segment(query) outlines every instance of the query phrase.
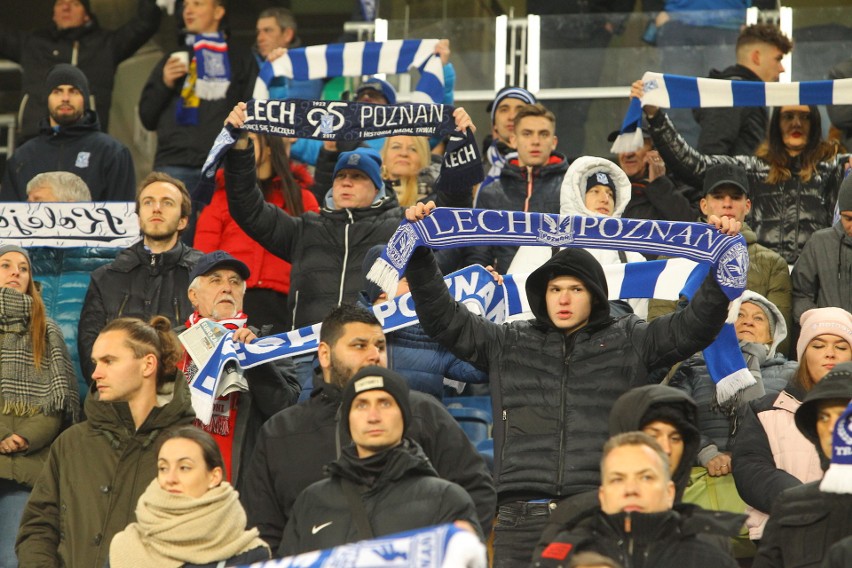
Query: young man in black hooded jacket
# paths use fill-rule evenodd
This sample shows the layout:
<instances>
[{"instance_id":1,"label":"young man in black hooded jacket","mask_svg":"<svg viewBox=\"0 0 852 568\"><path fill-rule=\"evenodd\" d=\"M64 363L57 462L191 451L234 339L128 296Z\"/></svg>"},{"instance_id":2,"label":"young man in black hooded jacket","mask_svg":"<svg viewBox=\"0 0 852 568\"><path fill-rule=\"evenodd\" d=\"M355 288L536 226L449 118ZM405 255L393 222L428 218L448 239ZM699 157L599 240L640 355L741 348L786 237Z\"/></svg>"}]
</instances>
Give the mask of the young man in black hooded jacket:
<instances>
[{"instance_id":1,"label":"young man in black hooded jacket","mask_svg":"<svg viewBox=\"0 0 852 568\"><path fill-rule=\"evenodd\" d=\"M599 487L599 460L608 430L607 418L616 399L630 388L648 383L648 371L681 360L711 344L724 322L729 301L712 277L708 277L686 309L659 322L646 323L634 314L615 319L610 316L606 279L601 265L584 249L567 249L559 252L527 278L526 293L535 319L498 325L468 311L450 296L429 248L416 249L405 273L423 330L457 356L488 372L495 418L493 433L495 444L494 477L498 495L498 520L495 528L494 567L528 564L539 536L557 500ZM738 234L740 222L712 217L707 220L728 235ZM408 221L423 219L430 213L434 204L417 204L406 211Z\"/></svg>"}]
</instances>

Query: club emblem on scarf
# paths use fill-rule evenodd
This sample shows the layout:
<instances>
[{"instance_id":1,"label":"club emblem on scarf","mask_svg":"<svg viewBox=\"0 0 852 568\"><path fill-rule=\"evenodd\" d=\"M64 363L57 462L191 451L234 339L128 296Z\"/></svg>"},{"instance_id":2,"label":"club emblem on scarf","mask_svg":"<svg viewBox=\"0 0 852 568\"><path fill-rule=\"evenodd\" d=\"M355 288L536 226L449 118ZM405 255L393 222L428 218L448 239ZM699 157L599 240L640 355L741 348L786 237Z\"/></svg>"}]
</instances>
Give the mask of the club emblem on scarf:
<instances>
[{"instance_id":1,"label":"club emblem on scarf","mask_svg":"<svg viewBox=\"0 0 852 568\"><path fill-rule=\"evenodd\" d=\"M717 271L717 279L720 285L736 288L745 288L748 270L748 256L746 247L742 243L738 243L726 251L720 260Z\"/></svg>"},{"instance_id":2,"label":"club emblem on scarf","mask_svg":"<svg viewBox=\"0 0 852 568\"><path fill-rule=\"evenodd\" d=\"M538 236L538 241L552 246L564 246L574 242L574 237L572 223L572 215L565 216L559 215L557 221L557 216L553 215L542 215L541 219L544 226L539 229Z\"/></svg>"},{"instance_id":3,"label":"club emblem on scarf","mask_svg":"<svg viewBox=\"0 0 852 568\"><path fill-rule=\"evenodd\" d=\"M651 79L643 83L643 87L646 92L654 90L660 87L656 79Z\"/></svg>"},{"instance_id":4,"label":"club emblem on scarf","mask_svg":"<svg viewBox=\"0 0 852 568\"><path fill-rule=\"evenodd\" d=\"M307 113L307 119L310 124L317 127L312 135L315 136L319 133L326 135L330 135L342 128L345 122L345 118L339 111L335 110L335 106L346 106L346 103L330 103L326 108L315 108Z\"/></svg>"},{"instance_id":5,"label":"club emblem on scarf","mask_svg":"<svg viewBox=\"0 0 852 568\"><path fill-rule=\"evenodd\" d=\"M410 225L406 224L401 226L389 241L387 249L387 254L388 258L398 270L404 267L414 248L417 240L417 235L415 229Z\"/></svg>"}]
</instances>

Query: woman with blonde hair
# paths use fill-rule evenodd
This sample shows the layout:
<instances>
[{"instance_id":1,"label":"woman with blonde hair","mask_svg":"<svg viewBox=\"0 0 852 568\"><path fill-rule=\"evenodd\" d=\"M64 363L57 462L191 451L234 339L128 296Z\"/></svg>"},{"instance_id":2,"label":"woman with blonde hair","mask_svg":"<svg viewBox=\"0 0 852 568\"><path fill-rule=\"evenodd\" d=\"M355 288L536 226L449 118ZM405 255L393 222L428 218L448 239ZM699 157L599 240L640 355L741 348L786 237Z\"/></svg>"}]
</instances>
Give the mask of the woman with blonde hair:
<instances>
[{"instance_id":1,"label":"woman with blonde hair","mask_svg":"<svg viewBox=\"0 0 852 568\"><path fill-rule=\"evenodd\" d=\"M438 163L433 166L427 138L421 137L400 135L387 138L381 151L382 165L382 177L387 185L394 188L400 205L406 207L413 205L431 193L438 174Z\"/></svg>"},{"instance_id":2,"label":"woman with blonde hair","mask_svg":"<svg viewBox=\"0 0 852 568\"><path fill-rule=\"evenodd\" d=\"M182 568L249 564L271 558L268 545L260 539L257 528L246 530L247 518L236 491L224 478L224 461L216 443L209 434L192 426L181 426L168 431L161 437L157 460L157 475L139 499L136 510L136 521L114 537L110 546L109 566L113 568L128 568L140 566L156 566L162 568Z\"/></svg>"},{"instance_id":3,"label":"woman with blonde hair","mask_svg":"<svg viewBox=\"0 0 852 568\"><path fill-rule=\"evenodd\" d=\"M14 245L2 245L0 249L0 566L13 567L18 565L14 548L16 535L27 499L45 461L50 445L64 427L79 417L79 397L74 369L59 326L46 316L45 307L33 278L30 257L26 250Z\"/></svg>"}]
</instances>

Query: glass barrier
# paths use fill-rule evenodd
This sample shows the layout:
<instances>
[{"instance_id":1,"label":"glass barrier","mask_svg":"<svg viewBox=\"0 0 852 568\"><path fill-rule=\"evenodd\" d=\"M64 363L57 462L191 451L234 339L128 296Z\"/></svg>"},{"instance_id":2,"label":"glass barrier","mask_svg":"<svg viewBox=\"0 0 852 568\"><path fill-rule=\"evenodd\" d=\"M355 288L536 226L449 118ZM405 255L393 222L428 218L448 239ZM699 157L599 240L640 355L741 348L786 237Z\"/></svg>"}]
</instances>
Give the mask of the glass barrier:
<instances>
[{"instance_id":1,"label":"glass barrier","mask_svg":"<svg viewBox=\"0 0 852 568\"><path fill-rule=\"evenodd\" d=\"M792 52L792 73L793 81L808 81L825 79L830 69L838 63L852 57L852 20L849 8L802 8L793 10L793 32L794 48Z\"/></svg>"}]
</instances>

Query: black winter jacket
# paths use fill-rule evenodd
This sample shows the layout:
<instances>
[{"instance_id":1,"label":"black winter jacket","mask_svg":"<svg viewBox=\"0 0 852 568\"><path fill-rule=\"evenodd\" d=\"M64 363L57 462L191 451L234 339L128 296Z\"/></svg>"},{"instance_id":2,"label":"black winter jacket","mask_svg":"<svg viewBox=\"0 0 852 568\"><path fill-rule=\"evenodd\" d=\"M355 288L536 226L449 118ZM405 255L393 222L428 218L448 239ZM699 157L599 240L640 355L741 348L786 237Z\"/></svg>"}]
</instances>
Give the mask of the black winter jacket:
<instances>
[{"instance_id":1,"label":"black winter jacket","mask_svg":"<svg viewBox=\"0 0 852 568\"><path fill-rule=\"evenodd\" d=\"M290 292L288 296L288 306L296 329L322 321L330 309L344 302L355 303L363 283L362 266L367 250L378 244L386 244L399 225L403 213L392 190L387 196L368 207L349 209L331 209L325 204L319 213L308 212L298 217L290 216L279 207L266 202L255 181L255 165L253 149L250 144L247 150L229 150L225 160L225 176L229 208L232 216L246 233L272 253L292 264Z\"/></svg>"},{"instance_id":2,"label":"black winter jacket","mask_svg":"<svg viewBox=\"0 0 852 568\"><path fill-rule=\"evenodd\" d=\"M715 282L706 280L688 308L660 322L646 323L634 314L612 320L604 291L596 295L588 325L568 336L553 326L544 307L545 278L539 289L530 283L536 273L577 274L575 255L555 256L527 280L527 296L536 319L496 325L474 314L453 300L444 284L431 253L422 248L415 251L406 273L419 319L426 332L458 357L488 371L495 419L493 430L495 445L495 479L500 503L523 499L562 498L599 487L599 460L608 430L608 417L615 400L630 388L648 383L648 371L683 359L710 344L724 323L728 301ZM596 265L600 280L604 279L599 263L588 257ZM584 273L593 272L593 267L583 267Z\"/></svg>"},{"instance_id":3,"label":"black winter jacket","mask_svg":"<svg viewBox=\"0 0 852 568\"><path fill-rule=\"evenodd\" d=\"M838 193L848 155L838 155L833 159L817 164L815 175L806 183L798 177L796 164L798 160L794 160L793 176L785 182L771 185L765 181L770 168L767 162L752 155L725 156L701 154L689 146L678 133L664 112L660 111L649 122L654 143L673 173L691 185L702 188L704 174L708 168L720 163L736 164L745 169L749 179L752 210L747 220L756 233L758 242L781 255L788 264L794 264L804 245L815 231L831 226Z\"/></svg>"},{"instance_id":4,"label":"black winter jacket","mask_svg":"<svg viewBox=\"0 0 852 568\"><path fill-rule=\"evenodd\" d=\"M852 307L852 238L847 235L839 220L831 227L817 231L805 245L799 258L791 273L793 289L793 319L799 321L803 313L809 309L825 307L839 307L849 311Z\"/></svg>"},{"instance_id":5,"label":"black winter jacket","mask_svg":"<svg viewBox=\"0 0 852 568\"><path fill-rule=\"evenodd\" d=\"M569 165L567 158L560 153L552 152L549 162L540 167L530 168L519 165L517 158L511 159L503 166L500 177L480 190L475 198L474 207L480 209L558 213L560 209L560 201L562 182ZM491 265L495 266L501 274L506 274L519 247L513 246L477 246L470 249L468 259L472 264Z\"/></svg>"},{"instance_id":6,"label":"black winter jacket","mask_svg":"<svg viewBox=\"0 0 852 568\"><path fill-rule=\"evenodd\" d=\"M41 120L39 137L30 140L15 151L7 163L0 190L0 201L27 201L26 185L36 174L53 171L66 171L77 175L85 181L91 193L92 201L135 201L135 172L131 153L122 143L101 131L96 114L87 110L78 122L69 126L62 126L54 132L47 119Z\"/></svg>"},{"instance_id":7,"label":"black winter jacket","mask_svg":"<svg viewBox=\"0 0 852 568\"><path fill-rule=\"evenodd\" d=\"M180 242L171 250L161 254L151 254L141 241L120 252L112 263L100 267L93 272L81 313L78 335L78 351L84 378L90 383L93 369L91 358L92 347L102 328L110 321L118 317L139 317L146 321L155 315L162 315L170 319L174 328L182 325L194 310L188 298L189 274L202 253Z\"/></svg>"},{"instance_id":8,"label":"black winter jacket","mask_svg":"<svg viewBox=\"0 0 852 568\"><path fill-rule=\"evenodd\" d=\"M700 191L690 186L681 183L670 175L662 176L650 182L644 175L630 178L632 188L630 200L620 216L624 218L691 222L700 216L700 210L698 204L702 196Z\"/></svg>"},{"instance_id":9,"label":"black winter jacket","mask_svg":"<svg viewBox=\"0 0 852 568\"><path fill-rule=\"evenodd\" d=\"M735 568L737 564L731 555L727 554L702 536L710 535L737 536L744 516L724 512L695 510L686 518L674 510L657 513L620 513L607 516L599 507L579 514L532 563L532 567L567 567L576 553L587 551L594 551L618 562L626 568Z\"/></svg>"},{"instance_id":10,"label":"black winter jacket","mask_svg":"<svg viewBox=\"0 0 852 568\"><path fill-rule=\"evenodd\" d=\"M49 70L58 63L68 63L79 67L85 74L89 83L93 109L97 110L103 130L107 131L115 73L119 64L130 57L155 34L159 26L161 13L154 0L138 0L136 13L127 23L115 30L102 29L94 15L89 23L79 27L60 30L53 24L48 28L32 32L6 29L0 30L0 56L19 63L23 69L22 86L23 97L18 114L20 141L33 137L38 133L39 122L47 116L47 93L44 82Z\"/></svg>"},{"instance_id":11,"label":"black winter jacket","mask_svg":"<svg viewBox=\"0 0 852 568\"><path fill-rule=\"evenodd\" d=\"M460 486L439 477L416 442L405 440L402 445L365 459L359 459L352 444L344 448L340 457L325 468L329 478L314 483L301 493L294 504L277 556L287 556L315 550L325 549L360 540L462 520L470 522L482 534L471 498ZM361 534L344 487L348 481L358 493L373 535Z\"/></svg>"},{"instance_id":12,"label":"black winter jacket","mask_svg":"<svg viewBox=\"0 0 852 568\"><path fill-rule=\"evenodd\" d=\"M236 49L229 45L229 60L231 68L231 80L225 98L217 100L200 100L197 124L189 126L179 125L176 120L176 110L184 80L180 77L171 90L162 80L163 67L171 54L165 55L152 70L139 98L139 116L142 124L148 131L157 131L157 148L153 169L163 166L181 166L201 169L224 121L236 103L250 99L256 75L256 64L252 55L248 51Z\"/></svg>"},{"instance_id":13,"label":"black winter jacket","mask_svg":"<svg viewBox=\"0 0 852 568\"><path fill-rule=\"evenodd\" d=\"M728 108L703 108L693 109L693 115L701 128L697 148L702 154L717 154L730 156L745 155L752 155L760 144L766 138L767 132L768 113L766 107L732 107ZM762 81L752 70L740 65L733 65L721 71L715 69L711 70L709 77L715 79L762 82Z\"/></svg>"},{"instance_id":14,"label":"black winter jacket","mask_svg":"<svg viewBox=\"0 0 852 568\"><path fill-rule=\"evenodd\" d=\"M826 556L831 545L852 533L852 495L846 494L825 493L819 490L819 482L813 482L783 491L775 502L752 568L818 568Z\"/></svg>"},{"instance_id":15,"label":"black winter jacket","mask_svg":"<svg viewBox=\"0 0 852 568\"><path fill-rule=\"evenodd\" d=\"M261 430L249 468L245 475L241 500L247 512L249 526L256 526L272 550L277 550L297 496L310 485L322 479L324 466L337 458L349 439L338 427L341 390L333 385L324 383L320 375L315 375L313 389L309 400L278 413L265 423ZM463 487L475 503L480 526L490 527L496 507L496 497L490 472L455 420L439 402L429 395L411 392L410 400L413 418L406 435L419 444L440 476Z\"/></svg>"}]
</instances>

